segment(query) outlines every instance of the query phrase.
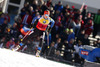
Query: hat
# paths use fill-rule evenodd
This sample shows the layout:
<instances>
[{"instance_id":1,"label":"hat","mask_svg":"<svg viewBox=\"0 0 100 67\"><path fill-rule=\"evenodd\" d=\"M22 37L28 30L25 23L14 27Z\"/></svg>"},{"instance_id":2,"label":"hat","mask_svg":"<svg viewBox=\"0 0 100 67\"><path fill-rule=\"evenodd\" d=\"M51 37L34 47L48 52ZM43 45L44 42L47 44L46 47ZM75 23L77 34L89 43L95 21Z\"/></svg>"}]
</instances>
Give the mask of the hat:
<instances>
[{"instance_id":1,"label":"hat","mask_svg":"<svg viewBox=\"0 0 100 67\"><path fill-rule=\"evenodd\" d=\"M47 15L45 14L50 15L50 11L49 10L45 10L47 11L44 11L44 15Z\"/></svg>"},{"instance_id":2,"label":"hat","mask_svg":"<svg viewBox=\"0 0 100 67\"><path fill-rule=\"evenodd\" d=\"M72 6L73 10L75 7L76 6Z\"/></svg>"},{"instance_id":3,"label":"hat","mask_svg":"<svg viewBox=\"0 0 100 67\"><path fill-rule=\"evenodd\" d=\"M61 20L61 17L60 16L56 19Z\"/></svg>"},{"instance_id":4,"label":"hat","mask_svg":"<svg viewBox=\"0 0 100 67\"><path fill-rule=\"evenodd\" d=\"M68 27L67 29L66 27L65 31L69 31Z\"/></svg>"}]
</instances>

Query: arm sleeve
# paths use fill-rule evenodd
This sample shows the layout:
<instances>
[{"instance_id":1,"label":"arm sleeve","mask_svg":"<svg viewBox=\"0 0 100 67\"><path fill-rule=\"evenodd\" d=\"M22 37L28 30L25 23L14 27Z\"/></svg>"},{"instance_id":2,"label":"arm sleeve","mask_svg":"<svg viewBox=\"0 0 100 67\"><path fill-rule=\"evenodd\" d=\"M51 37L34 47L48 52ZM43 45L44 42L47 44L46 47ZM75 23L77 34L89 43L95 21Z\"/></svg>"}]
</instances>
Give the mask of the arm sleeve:
<instances>
[{"instance_id":1,"label":"arm sleeve","mask_svg":"<svg viewBox=\"0 0 100 67\"><path fill-rule=\"evenodd\" d=\"M51 24L51 28L54 26L55 22L52 18L50 20Z\"/></svg>"},{"instance_id":2,"label":"arm sleeve","mask_svg":"<svg viewBox=\"0 0 100 67\"><path fill-rule=\"evenodd\" d=\"M33 24L34 24L36 20L40 18L40 16L37 16L33 18L32 23Z\"/></svg>"}]
</instances>

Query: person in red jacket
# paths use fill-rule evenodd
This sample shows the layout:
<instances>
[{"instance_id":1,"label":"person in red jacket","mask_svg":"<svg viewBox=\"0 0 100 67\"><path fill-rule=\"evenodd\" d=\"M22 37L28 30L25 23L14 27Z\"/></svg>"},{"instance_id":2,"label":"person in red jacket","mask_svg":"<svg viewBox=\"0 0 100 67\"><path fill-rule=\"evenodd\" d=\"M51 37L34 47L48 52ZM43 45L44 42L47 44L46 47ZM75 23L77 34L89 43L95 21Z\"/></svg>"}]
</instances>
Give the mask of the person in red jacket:
<instances>
[{"instance_id":1,"label":"person in red jacket","mask_svg":"<svg viewBox=\"0 0 100 67\"><path fill-rule=\"evenodd\" d=\"M86 34L90 35L93 30L92 20L90 18L87 23L86 23L84 27L85 29L85 34Z\"/></svg>"},{"instance_id":2,"label":"person in red jacket","mask_svg":"<svg viewBox=\"0 0 100 67\"><path fill-rule=\"evenodd\" d=\"M10 39L6 44L6 48L9 49L13 49L15 46L14 38Z\"/></svg>"},{"instance_id":3,"label":"person in red jacket","mask_svg":"<svg viewBox=\"0 0 100 67\"><path fill-rule=\"evenodd\" d=\"M47 5L48 7L53 6L52 4L52 0L48 0L50 1L47 1Z\"/></svg>"},{"instance_id":4,"label":"person in red jacket","mask_svg":"<svg viewBox=\"0 0 100 67\"><path fill-rule=\"evenodd\" d=\"M5 13L5 19L8 21L6 22L10 22L10 15L9 17L8 12Z\"/></svg>"},{"instance_id":5,"label":"person in red jacket","mask_svg":"<svg viewBox=\"0 0 100 67\"><path fill-rule=\"evenodd\" d=\"M26 10L26 14L22 17L22 24L26 26L30 25L32 21L32 16L28 14L30 13L27 11Z\"/></svg>"},{"instance_id":6,"label":"person in red jacket","mask_svg":"<svg viewBox=\"0 0 100 67\"><path fill-rule=\"evenodd\" d=\"M61 22L61 18L62 17L58 16L56 21L55 24L56 29L58 30L59 26L60 28Z\"/></svg>"}]
</instances>

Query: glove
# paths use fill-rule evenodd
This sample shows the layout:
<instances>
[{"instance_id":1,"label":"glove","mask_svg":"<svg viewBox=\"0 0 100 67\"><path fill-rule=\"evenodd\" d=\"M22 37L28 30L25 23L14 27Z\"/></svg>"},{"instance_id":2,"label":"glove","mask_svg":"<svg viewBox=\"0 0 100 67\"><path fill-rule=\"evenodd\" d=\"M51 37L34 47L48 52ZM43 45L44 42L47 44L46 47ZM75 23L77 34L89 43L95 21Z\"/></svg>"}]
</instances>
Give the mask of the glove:
<instances>
[{"instance_id":1,"label":"glove","mask_svg":"<svg viewBox=\"0 0 100 67\"><path fill-rule=\"evenodd\" d=\"M39 52L41 49L41 47L38 47Z\"/></svg>"},{"instance_id":2,"label":"glove","mask_svg":"<svg viewBox=\"0 0 100 67\"><path fill-rule=\"evenodd\" d=\"M22 46L25 44L21 43L18 45Z\"/></svg>"},{"instance_id":3,"label":"glove","mask_svg":"<svg viewBox=\"0 0 100 67\"><path fill-rule=\"evenodd\" d=\"M49 45L48 48L50 48Z\"/></svg>"}]
</instances>

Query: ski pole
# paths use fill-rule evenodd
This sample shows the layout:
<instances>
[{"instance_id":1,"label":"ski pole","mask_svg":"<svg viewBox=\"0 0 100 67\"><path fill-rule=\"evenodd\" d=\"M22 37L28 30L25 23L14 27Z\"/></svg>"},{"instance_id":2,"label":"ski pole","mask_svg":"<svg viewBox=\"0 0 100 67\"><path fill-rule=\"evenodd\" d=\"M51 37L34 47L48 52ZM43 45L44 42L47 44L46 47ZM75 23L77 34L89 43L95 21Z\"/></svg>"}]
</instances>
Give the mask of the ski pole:
<instances>
[{"instance_id":1,"label":"ski pole","mask_svg":"<svg viewBox=\"0 0 100 67\"><path fill-rule=\"evenodd\" d=\"M33 26L26 34L21 40L21 43L30 32L33 28ZM21 45L22 46L24 44L20 43L20 46L19 45L14 49L11 49L17 51L17 49L18 51Z\"/></svg>"},{"instance_id":2,"label":"ski pole","mask_svg":"<svg viewBox=\"0 0 100 67\"><path fill-rule=\"evenodd\" d=\"M45 31L47 32L47 46L49 49L49 32ZM51 27L50 26L49 24L47 30Z\"/></svg>"}]
</instances>

